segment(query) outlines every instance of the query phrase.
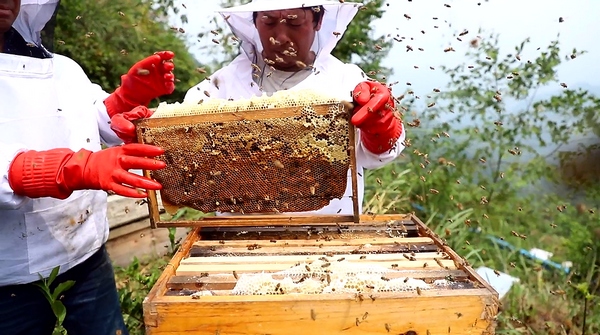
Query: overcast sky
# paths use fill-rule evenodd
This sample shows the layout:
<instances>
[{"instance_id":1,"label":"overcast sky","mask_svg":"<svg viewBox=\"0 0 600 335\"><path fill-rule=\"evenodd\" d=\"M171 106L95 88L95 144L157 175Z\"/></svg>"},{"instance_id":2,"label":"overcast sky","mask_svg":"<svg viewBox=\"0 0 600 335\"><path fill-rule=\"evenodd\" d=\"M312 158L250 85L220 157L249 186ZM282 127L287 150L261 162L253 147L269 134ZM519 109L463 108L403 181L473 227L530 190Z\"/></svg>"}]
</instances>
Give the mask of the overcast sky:
<instances>
[{"instance_id":1,"label":"overcast sky","mask_svg":"<svg viewBox=\"0 0 600 335\"><path fill-rule=\"evenodd\" d=\"M406 52L406 42L396 43L383 64L394 69L394 75L389 78L390 82L398 81L402 84L410 81L416 94L426 94L434 88L443 88L447 80L443 72L430 70L429 66L452 65L460 63L471 38L476 37L479 28L500 34L501 49L508 52L527 37L531 38L531 46L522 56L522 60L533 59L538 55L537 47L545 47L560 33L560 41L563 55L568 55L573 48L587 50L587 54L561 65L559 72L560 81L568 84L570 88L582 86L600 95L600 39L598 35L600 31L600 0L489 0L411 0L390 0L383 18L374 22L376 36L389 33L415 39L409 42L415 52ZM210 45L213 37L209 35L198 41L197 34L215 26L207 22L214 18L214 12L219 9L219 0L176 0L175 2L182 12L188 14L189 22L183 25L174 17L171 23L175 26L184 28L189 41L194 44L190 49L200 60L205 59L200 46ZM465 30L469 31L460 43L455 36ZM443 49L451 45L457 52L444 53ZM406 19L403 14L408 14L412 19ZM558 22L561 16L565 22ZM417 51L420 46L425 51Z\"/></svg>"}]
</instances>

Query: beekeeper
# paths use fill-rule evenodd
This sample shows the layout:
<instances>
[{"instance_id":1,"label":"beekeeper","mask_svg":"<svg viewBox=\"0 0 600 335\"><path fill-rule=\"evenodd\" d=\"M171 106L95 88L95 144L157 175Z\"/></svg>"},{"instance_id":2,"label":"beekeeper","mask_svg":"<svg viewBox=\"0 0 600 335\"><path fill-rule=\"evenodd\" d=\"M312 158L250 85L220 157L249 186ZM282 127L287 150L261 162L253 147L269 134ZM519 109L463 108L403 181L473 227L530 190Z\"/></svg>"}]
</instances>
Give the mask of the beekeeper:
<instances>
[{"instance_id":1,"label":"beekeeper","mask_svg":"<svg viewBox=\"0 0 600 335\"><path fill-rule=\"evenodd\" d=\"M340 99L354 101L358 105L351 121L358 129L356 148L359 198L361 212L364 195L363 169L378 168L392 161L401 153L405 136L401 120L394 113L395 105L390 89L384 84L370 80L357 65L343 63L331 53L359 9L360 4L333 0L254 0L249 4L223 9L219 13L224 17L232 32L239 40L241 52L231 63L212 74L209 79L203 81L189 90L184 98L184 103L198 103L209 98L234 99L248 98L265 93L269 95L280 90L299 90L308 88L327 93ZM332 200L329 205L316 212L322 214L352 214L352 200L351 177L350 172L344 198Z\"/></svg>"},{"instance_id":2,"label":"beekeeper","mask_svg":"<svg viewBox=\"0 0 600 335\"><path fill-rule=\"evenodd\" d=\"M71 59L48 52L41 44L40 32L57 8L58 0L0 0L0 334L51 335L56 321L49 302L38 287L31 285L42 277L48 277L53 269L60 266L60 273L53 286L72 279L76 283L60 297L66 308L65 326L69 334L104 335L127 334L121 313L112 266L104 246L109 232L107 218L107 190L129 197L143 198L147 189L160 189L161 184L129 172L129 169L161 169L166 164L152 158L163 152L161 148L138 144L120 144L131 139L133 126L130 121L145 116L137 106L174 90L172 52L162 52L140 61L122 79L121 86L110 95L91 83L80 67ZM101 151L101 142L111 147Z\"/></svg>"}]
</instances>

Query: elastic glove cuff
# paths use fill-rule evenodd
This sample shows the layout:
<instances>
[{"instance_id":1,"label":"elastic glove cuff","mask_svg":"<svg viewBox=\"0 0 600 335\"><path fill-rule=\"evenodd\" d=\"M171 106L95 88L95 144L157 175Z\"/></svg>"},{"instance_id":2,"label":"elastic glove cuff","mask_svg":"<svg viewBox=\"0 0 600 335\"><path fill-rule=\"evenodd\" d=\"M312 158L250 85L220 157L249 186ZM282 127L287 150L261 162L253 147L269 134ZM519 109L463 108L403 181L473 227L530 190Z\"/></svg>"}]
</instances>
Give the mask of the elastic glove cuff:
<instances>
[{"instance_id":1,"label":"elastic glove cuff","mask_svg":"<svg viewBox=\"0 0 600 335\"><path fill-rule=\"evenodd\" d=\"M131 100L127 99L125 91L122 87L118 87L114 92L107 97L104 101L109 117L110 118L117 114L121 114L129 111L140 105L147 107L150 103L150 101L139 103L134 102Z\"/></svg>"},{"instance_id":2,"label":"elastic glove cuff","mask_svg":"<svg viewBox=\"0 0 600 335\"><path fill-rule=\"evenodd\" d=\"M31 150L18 154L14 159L9 169L9 183L15 194L26 196L30 198L51 197L59 199L66 199L72 194L72 190L64 184L59 183L59 173L64 165L73 155L73 151L66 149L55 149L42 152Z\"/></svg>"},{"instance_id":3,"label":"elastic glove cuff","mask_svg":"<svg viewBox=\"0 0 600 335\"><path fill-rule=\"evenodd\" d=\"M364 147L370 152L376 154L381 154L393 148L396 143L402 134L403 129L400 120L393 118L393 125L390 130L384 133L376 134L370 134L366 131L361 132L361 140Z\"/></svg>"},{"instance_id":4,"label":"elastic glove cuff","mask_svg":"<svg viewBox=\"0 0 600 335\"><path fill-rule=\"evenodd\" d=\"M88 168L88 162L93 152L85 149L81 149L73 154L64 164L60 173L57 179L57 183L63 185L70 190L81 190L90 189L97 190L101 189L99 184L95 179L90 177L92 175L86 169ZM95 164L90 164L89 166L97 166L103 162L95 162Z\"/></svg>"}]
</instances>

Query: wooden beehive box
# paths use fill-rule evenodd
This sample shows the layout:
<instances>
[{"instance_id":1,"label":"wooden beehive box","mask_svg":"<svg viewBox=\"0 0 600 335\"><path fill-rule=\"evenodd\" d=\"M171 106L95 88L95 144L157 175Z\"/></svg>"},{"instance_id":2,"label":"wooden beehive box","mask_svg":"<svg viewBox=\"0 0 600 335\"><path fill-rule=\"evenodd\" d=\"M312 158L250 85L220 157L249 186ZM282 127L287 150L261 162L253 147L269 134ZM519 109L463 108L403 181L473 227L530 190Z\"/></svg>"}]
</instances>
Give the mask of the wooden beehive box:
<instances>
[{"instance_id":1,"label":"wooden beehive box","mask_svg":"<svg viewBox=\"0 0 600 335\"><path fill-rule=\"evenodd\" d=\"M144 317L147 335L170 334L235 334L260 335L353 334L495 334L495 317L498 311L498 294L458 255L446 245L414 215L361 215L361 224L319 224L317 216L311 225L268 227L214 227L194 228L164 271L144 302ZM353 293L301 294L281 292L271 295L231 295L237 280L247 273L275 272L287 269L299 263L315 261L323 256L331 263L339 261L379 265L396 271L384 280L420 279L428 283L444 279L446 284L431 288L398 292L372 292L369 287L363 287Z\"/></svg>"},{"instance_id":2,"label":"wooden beehive box","mask_svg":"<svg viewBox=\"0 0 600 335\"><path fill-rule=\"evenodd\" d=\"M303 334L494 334L494 318L498 310L497 293L414 215L359 215L355 130L349 120L352 114L351 107L346 103L318 95L280 92L278 96L250 101L222 101L206 106L171 106L173 113L137 122L138 141L163 147L167 168L158 172L144 171L145 175L161 181L160 199L168 213L187 205L205 212L235 213L192 221L164 221L160 215L157 192L149 191L150 219L153 227L194 227L143 303L147 334L286 335ZM330 215L310 214L334 199L347 196L347 186L351 187L352 212ZM258 290L239 289L251 274L268 276L262 280ZM326 293L321 286L327 284L329 290L341 282L359 279L357 282ZM360 267L369 264L372 270L351 274L340 270ZM300 278L280 274L291 269L306 271ZM314 284L312 292L305 288Z\"/></svg>"}]
</instances>

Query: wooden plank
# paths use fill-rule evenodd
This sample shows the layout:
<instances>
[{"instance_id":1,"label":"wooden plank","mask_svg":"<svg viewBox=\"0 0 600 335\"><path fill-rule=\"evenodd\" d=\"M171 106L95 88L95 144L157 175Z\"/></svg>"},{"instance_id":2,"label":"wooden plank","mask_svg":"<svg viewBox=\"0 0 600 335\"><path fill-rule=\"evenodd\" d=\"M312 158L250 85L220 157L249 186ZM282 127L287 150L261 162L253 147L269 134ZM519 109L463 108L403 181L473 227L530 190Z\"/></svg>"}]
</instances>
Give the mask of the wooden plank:
<instances>
[{"instance_id":1,"label":"wooden plank","mask_svg":"<svg viewBox=\"0 0 600 335\"><path fill-rule=\"evenodd\" d=\"M126 235L135 234L145 234L147 228L150 228L149 218L146 218L141 220L125 224L118 227L112 228L110 229L109 234L108 240L114 240L118 238ZM186 228L178 228L180 231Z\"/></svg>"},{"instance_id":2,"label":"wooden plank","mask_svg":"<svg viewBox=\"0 0 600 335\"><path fill-rule=\"evenodd\" d=\"M244 303L271 302L277 302L281 303L290 302L298 303L303 302L310 302L317 303L327 301L350 301L360 304L366 302L374 302L369 297L363 295L363 301L354 293L339 293L321 294L317 295L313 294L301 294L259 295L230 295L223 297L214 297L207 295L199 299L190 299L190 297L164 296L160 298L155 302L168 302L173 303L190 302L197 306L207 304L220 302L227 303ZM484 288L476 288L457 291L455 290L424 290L419 294L417 290L411 291L389 292L380 292L374 297L378 300L416 298L446 297L447 298L456 297L465 298L474 296L485 297L490 297L490 292Z\"/></svg>"},{"instance_id":3,"label":"wooden plank","mask_svg":"<svg viewBox=\"0 0 600 335\"><path fill-rule=\"evenodd\" d=\"M194 242L190 255L196 257L201 256L234 255L238 256L247 255L278 255L294 254L298 255L309 254L365 254L388 253L417 252L430 252L439 250L430 237L397 238L381 237L369 238L353 238L349 235L347 238L314 240L234 240L209 241L203 240Z\"/></svg>"},{"instance_id":4,"label":"wooden plank","mask_svg":"<svg viewBox=\"0 0 600 335\"><path fill-rule=\"evenodd\" d=\"M421 234L431 237L434 241L442 250L452 257L455 261L456 268L460 269L468 273L472 280L476 281L482 284L485 288L489 290L493 296L493 297L497 302L499 299L499 295L497 291L485 280L470 266L466 259L465 259L457 253L445 243L441 239L438 235L431 231L420 219L413 215L413 221L416 223Z\"/></svg>"},{"instance_id":5,"label":"wooden plank","mask_svg":"<svg viewBox=\"0 0 600 335\"><path fill-rule=\"evenodd\" d=\"M443 260L450 258L445 254L441 254L433 252L417 253L413 255L409 253L379 254L362 255L354 254L342 254L331 257L327 257L322 254L304 255L275 255L266 257L262 256L250 256L218 257L213 256L205 257L191 257L183 259L180 264L185 264L189 265L194 264L198 265L207 264L238 264L242 263L255 264L259 266L266 263L293 264L300 262L313 262L322 259L327 259L328 262L333 263L343 261L362 263L384 261L395 261L404 262L420 260L430 260L435 261L435 259Z\"/></svg>"},{"instance_id":6,"label":"wooden plank","mask_svg":"<svg viewBox=\"0 0 600 335\"><path fill-rule=\"evenodd\" d=\"M174 290L179 290L183 289L194 290L204 289L209 290L215 290L232 289L238 281L232 273L224 274L204 276L175 276L170 278L168 282L169 289ZM390 273L387 278L407 277L415 279L428 280L446 279L447 278L458 281L463 281L468 277L462 270L430 269L426 269L412 270L407 270L396 273ZM274 278L278 278L275 272L269 272L265 271L265 273L273 273Z\"/></svg>"},{"instance_id":7,"label":"wooden plank","mask_svg":"<svg viewBox=\"0 0 600 335\"><path fill-rule=\"evenodd\" d=\"M109 223L109 227L112 229L128 223L138 221L147 218L149 215L147 206L141 203L140 199L129 198L117 195L111 195L107 197L108 201L107 215Z\"/></svg>"},{"instance_id":8,"label":"wooden plank","mask_svg":"<svg viewBox=\"0 0 600 335\"><path fill-rule=\"evenodd\" d=\"M228 284L222 283L216 283L212 284L208 284L200 289L194 289L172 290L166 292L165 297L174 296L187 296L191 298L195 295L210 296L231 296L233 288L235 287L235 283ZM473 282L467 280L462 282L455 281L445 285L433 285L430 289L421 289L430 293L435 292L453 290L469 290L477 288ZM366 290L368 291L356 292L355 294L360 294L363 299L369 299L370 296L374 296L381 292ZM277 292L279 293L267 294L265 295L285 295L285 293ZM425 280L429 284L433 284L433 280ZM317 298L320 294L312 294ZM412 291L416 292L416 287ZM399 278L406 278L404 277L396 277Z\"/></svg>"},{"instance_id":9,"label":"wooden plank","mask_svg":"<svg viewBox=\"0 0 600 335\"><path fill-rule=\"evenodd\" d=\"M398 223L393 225L379 224L361 224L360 226L336 225L308 226L274 226L252 227L202 227L200 234L201 240L224 240L257 239L296 239L300 238L307 239L319 239L347 234L397 237L401 236L410 237L418 237L418 231L417 226L411 221L397 221Z\"/></svg>"},{"instance_id":10,"label":"wooden plank","mask_svg":"<svg viewBox=\"0 0 600 335\"><path fill-rule=\"evenodd\" d=\"M316 226L331 225L332 223L345 224L350 227L358 227L363 224L370 223L370 224L378 222L384 224L389 221L411 219L410 215L361 215L359 224L353 222L354 216L350 215L300 215L296 214L292 215L280 214L276 215L268 214L263 215L226 215L222 216L206 217L196 221L185 220L169 221L157 221L157 226L162 227L206 227L210 226L229 227L233 226L246 227L269 226L283 226L306 225ZM155 201L150 197L151 202Z\"/></svg>"},{"instance_id":11,"label":"wooden plank","mask_svg":"<svg viewBox=\"0 0 600 335\"><path fill-rule=\"evenodd\" d=\"M161 222L160 214L161 210L159 206L159 200L158 200L160 196L158 191L152 190L147 190L148 200L148 205L147 203L150 218L151 228L158 228ZM144 170L144 176L152 180L151 171L147 170Z\"/></svg>"},{"instance_id":12,"label":"wooden plank","mask_svg":"<svg viewBox=\"0 0 600 335\"><path fill-rule=\"evenodd\" d=\"M115 265L125 267L129 265L135 257L139 259L150 259L164 256L168 249L164 247L170 245L168 229L151 229L149 219L145 219L139 221L127 224L117 228L111 229L106 245L111 260ZM176 241L186 237L188 228L179 228L176 232Z\"/></svg>"},{"instance_id":13,"label":"wooden plank","mask_svg":"<svg viewBox=\"0 0 600 335\"><path fill-rule=\"evenodd\" d=\"M356 225L360 223L360 216L358 192L358 176L356 156L356 152L355 147L358 143L356 139L356 131L354 125L350 121L353 113L348 113L349 135L349 143L352 145L349 147L350 159L351 187L352 191L353 221Z\"/></svg>"},{"instance_id":14,"label":"wooden plank","mask_svg":"<svg viewBox=\"0 0 600 335\"><path fill-rule=\"evenodd\" d=\"M183 284L184 288L173 288L170 281L169 286L170 290L165 293L165 296L191 296L195 294L210 295L217 295L226 296L233 295L232 291L235 287L237 283L236 281L216 281L205 283L194 283ZM444 285L434 285L427 290L431 291L454 290L467 290L482 287L475 282L470 281L468 278L464 277L455 280ZM442 280L445 278L426 278L421 280L430 285L434 283L435 280ZM363 297L373 295L380 292L377 292L367 289L362 291ZM396 279L415 278L409 276L389 276L389 280ZM244 273L235 273L238 277L244 275ZM284 294L278 291L277 295ZM315 300L319 298L315 295ZM283 278L274 278L280 280Z\"/></svg>"},{"instance_id":15,"label":"wooden plank","mask_svg":"<svg viewBox=\"0 0 600 335\"><path fill-rule=\"evenodd\" d=\"M254 227L264 225L316 225L329 225L333 223L353 223L353 215L324 215L316 217L313 215L289 215L281 214L276 216L268 215L247 215L243 216L235 215L230 215L206 217L196 221L188 220L166 221L162 221L157 224L158 227L197 227L218 226L222 227L227 226L243 226Z\"/></svg>"},{"instance_id":16,"label":"wooden plank","mask_svg":"<svg viewBox=\"0 0 600 335\"><path fill-rule=\"evenodd\" d=\"M350 246L383 245L391 245L389 244L403 245L418 246L426 244L433 244L433 240L429 237L399 238L379 238L364 238L356 239L350 238L344 239L318 240L284 240L277 242L273 242L265 240L234 240L210 241L202 240L194 242L192 246L224 246L239 247L251 245L261 247L272 247L276 246L295 247L306 247L323 245L334 246Z\"/></svg>"},{"instance_id":17,"label":"wooden plank","mask_svg":"<svg viewBox=\"0 0 600 335\"><path fill-rule=\"evenodd\" d=\"M390 229L393 230L405 230L409 231L417 228L416 223L410 220L391 220L388 222L364 222L359 225L343 225L337 224L333 225L329 224L325 225L271 226L267 225L263 226L244 226L238 227L234 226L222 227L217 226L213 227L203 227L200 232L201 236L212 233L236 233L240 231L268 233L266 232L304 232L308 230L315 231L328 231L332 232L343 231L374 231Z\"/></svg>"},{"instance_id":18,"label":"wooden plank","mask_svg":"<svg viewBox=\"0 0 600 335\"><path fill-rule=\"evenodd\" d=\"M269 226L275 226L267 223L280 220L288 220L291 218L299 223L300 219L308 225L315 226L323 225L322 219L334 216L348 218L353 217L350 215L333 215L323 214L315 215L293 214L257 214L235 215L227 215L203 218L202 221L228 221L233 217L242 221L264 222ZM360 217L361 223L370 224L379 224L381 225L390 223L396 221L407 224L416 224L410 214L362 214ZM350 227L354 226L352 221L347 222Z\"/></svg>"},{"instance_id":19,"label":"wooden plank","mask_svg":"<svg viewBox=\"0 0 600 335\"><path fill-rule=\"evenodd\" d=\"M133 121L138 129L172 126L179 126L183 127L189 124L216 123L228 122L246 120L261 120L273 118L277 119L298 116L302 114L303 110L303 105L296 107L289 107L249 110L240 112L226 111L214 112L201 114L166 117L147 118ZM330 108L333 104L322 104L318 105L311 105L317 115L326 115L330 113ZM193 109L202 109L202 105L196 105ZM142 137L137 139L141 141Z\"/></svg>"},{"instance_id":20,"label":"wooden plank","mask_svg":"<svg viewBox=\"0 0 600 335\"><path fill-rule=\"evenodd\" d=\"M292 220L296 223L304 222L307 225L322 225L324 220L326 220L331 217L343 218L351 221L346 221L351 226L353 222L351 219L353 215L331 215L323 214L315 215L293 214L258 214L236 215L225 215L212 217L201 219L205 221L228 221L233 218L238 219L241 221L263 222L267 223L281 221ZM399 214L401 215L360 215L361 222L373 224L377 223L384 224L393 221L406 221L414 223L409 215Z\"/></svg>"},{"instance_id":21,"label":"wooden plank","mask_svg":"<svg viewBox=\"0 0 600 335\"><path fill-rule=\"evenodd\" d=\"M221 248L217 246L197 247L193 247L190 251L189 256L193 257L212 256L240 256L251 255L260 256L283 255L302 255L315 254L328 255L351 254L367 255L376 254L404 253L407 252L437 252L438 246L433 245L422 245L415 249L412 245L385 245L373 246L369 248L359 248L355 246L340 246L330 245L326 246L322 245L311 247L293 248L282 246L277 247L275 246L267 248L242 247L232 248Z\"/></svg>"},{"instance_id":22,"label":"wooden plank","mask_svg":"<svg viewBox=\"0 0 600 335\"><path fill-rule=\"evenodd\" d=\"M460 290L460 297L454 290L429 292L423 289L420 296L417 292L407 292L375 295L373 300L367 296L358 300L356 295L319 295L317 301L314 296L303 295L285 296L203 296L197 300L186 297L162 297L153 302L154 309L159 316L156 324L147 328L147 335L166 334L235 334L258 335L353 334L492 334L487 330L493 322L493 309L485 308L490 303L488 291L483 289Z\"/></svg>"},{"instance_id":23,"label":"wooden plank","mask_svg":"<svg viewBox=\"0 0 600 335\"><path fill-rule=\"evenodd\" d=\"M234 264L230 263L214 264L185 264L181 263L176 271L176 275L181 276L188 275L186 276L200 275L207 273L235 272L251 271L255 272L268 271L282 271L291 268L295 264L277 263L272 263L256 264L248 263ZM390 269L421 269L425 267L437 268L456 269L455 265L453 260L440 260L438 261L418 259L415 261L385 261L377 262L376 265Z\"/></svg>"},{"instance_id":24,"label":"wooden plank","mask_svg":"<svg viewBox=\"0 0 600 335\"><path fill-rule=\"evenodd\" d=\"M162 297L168 289L167 285L169 278L175 275L175 269L178 267L181 260L189 251L193 242L197 239L198 229L191 231L187 236L173 257L167 265L146 297L143 302L143 307L144 323L147 330L158 325L159 313L156 309L155 301Z\"/></svg>"},{"instance_id":25,"label":"wooden plank","mask_svg":"<svg viewBox=\"0 0 600 335\"><path fill-rule=\"evenodd\" d=\"M322 221L331 217L336 217L349 220L352 215L338 215L322 214L318 215L288 214L284 213L278 214L255 214L237 215L227 215L205 218L203 220L228 220L232 217L246 221L264 222L269 226L276 226L276 224L268 225L269 222L291 221L298 225L303 222L308 226L318 227L329 224ZM376 225L397 224L416 225L410 214L380 214L370 213L370 214L360 214L360 226L351 221L342 222L351 227L360 227L364 224Z\"/></svg>"}]
</instances>

